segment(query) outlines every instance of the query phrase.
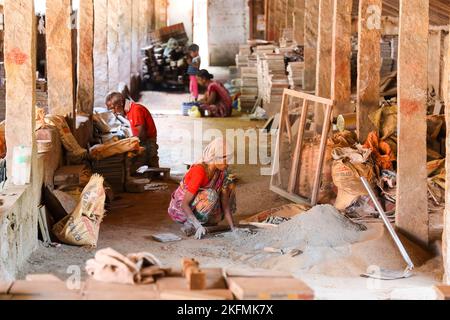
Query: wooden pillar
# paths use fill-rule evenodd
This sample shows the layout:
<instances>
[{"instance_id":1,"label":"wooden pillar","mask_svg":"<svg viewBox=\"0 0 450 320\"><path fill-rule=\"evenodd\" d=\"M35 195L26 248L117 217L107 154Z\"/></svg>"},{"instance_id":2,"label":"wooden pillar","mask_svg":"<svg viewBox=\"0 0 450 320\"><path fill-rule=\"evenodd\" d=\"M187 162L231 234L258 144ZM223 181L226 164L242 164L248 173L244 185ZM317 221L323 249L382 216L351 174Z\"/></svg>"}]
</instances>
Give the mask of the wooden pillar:
<instances>
[{"instance_id":1,"label":"wooden pillar","mask_svg":"<svg viewBox=\"0 0 450 320\"><path fill-rule=\"evenodd\" d=\"M140 6L141 0L137 1L132 1L132 47L131 49L132 53L131 64L131 71L133 75L139 73L140 67L140 46L141 42L139 38L140 34L139 30L140 20Z\"/></svg>"},{"instance_id":2,"label":"wooden pillar","mask_svg":"<svg viewBox=\"0 0 450 320\"><path fill-rule=\"evenodd\" d=\"M305 91L314 91L316 86L316 78L317 56L318 32L319 0L305 0L305 13L304 24L305 22L304 32L305 42L304 40L305 49L304 47L305 63Z\"/></svg>"},{"instance_id":3,"label":"wooden pillar","mask_svg":"<svg viewBox=\"0 0 450 320\"><path fill-rule=\"evenodd\" d=\"M440 89L441 77L440 79L441 71L441 60L442 38L442 30L430 30L429 36L428 59L428 90L435 90L436 98L439 102L441 99L440 93Z\"/></svg>"},{"instance_id":4,"label":"wooden pillar","mask_svg":"<svg viewBox=\"0 0 450 320\"><path fill-rule=\"evenodd\" d=\"M119 7L119 55L120 63L119 74L120 82L126 84L130 88L132 57L132 0L121 0Z\"/></svg>"},{"instance_id":5,"label":"wooden pillar","mask_svg":"<svg viewBox=\"0 0 450 320\"><path fill-rule=\"evenodd\" d=\"M294 39L297 43L299 45L304 45L305 39L305 0L295 0L294 6L293 17L293 27Z\"/></svg>"},{"instance_id":6,"label":"wooden pillar","mask_svg":"<svg viewBox=\"0 0 450 320\"><path fill-rule=\"evenodd\" d=\"M316 87L315 94L320 97L331 99L331 87L332 65L332 47L333 41L332 32L333 28L334 0L319 0L319 14L318 35L316 75ZM315 108L314 122L317 130L321 133L324 117L324 110L322 105L317 104Z\"/></svg>"},{"instance_id":7,"label":"wooden pillar","mask_svg":"<svg viewBox=\"0 0 450 320\"><path fill-rule=\"evenodd\" d=\"M334 0L320 0L319 11L318 38L317 55L316 78L316 95L329 99L331 96L331 75L332 53L332 46L333 40L332 36L333 20L333 14Z\"/></svg>"},{"instance_id":8,"label":"wooden pillar","mask_svg":"<svg viewBox=\"0 0 450 320\"><path fill-rule=\"evenodd\" d=\"M447 130L446 143L446 198L445 200L446 204L444 214L443 245L443 258L445 274L444 277L444 283L450 286L450 130ZM443 89L445 101L445 106L446 124L447 128L450 128L450 46L447 38L447 43L445 47L444 64L445 62L443 77Z\"/></svg>"},{"instance_id":9,"label":"wooden pillar","mask_svg":"<svg viewBox=\"0 0 450 320\"><path fill-rule=\"evenodd\" d=\"M426 168L427 154L426 138L427 128L426 124L428 39L429 30L429 0L400 0L399 53L398 86L399 90L398 135L398 155L396 224L402 231L425 244L428 244L429 232L429 221L427 207L428 196L427 191L427 172Z\"/></svg>"},{"instance_id":10,"label":"wooden pillar","mask_svg":"<svg viewBox=\"0 0 450 320\"><path fill-rule=\"evenodd\" d=\"M36 57L36 22L34 8L34 2L29 0L5 0L4 5L4 19L5 23L4 38L4 47L5 67L6 77L8 81L6 88L6 126L5 130L7 147L8 152L7 157L8 174L12 173L12 161L14 147L19 146L34 147L35 127Z\"/></svg>"},{"instance_id":11,"label":"wooden pillar","mask_svg":"<svg viewBox=\"0 0 450 320\"><path fill-rule=\"evenodd\" d=\"M57 115L69 115L73 118L75 117L74 98L74 78L72 44L71 0L46 0L46 28L47 50L48 95L48 101L49 113Z\"/></svg>"},{"instance_id":12,"label":"wooden pillar","mask_svg":"<svg viewBox=\"0 0 450 320\"><path fill-rule=\"evenodd\" d=\"M334 0L333 30L332 39L332 72L331 97L336 103L334 110L334 115L350 113L354 111L350 103L351 101L351 57L352 51L351 40L352 32L351 28L352 24L352 14L353 0Z\"/></svg>"},{"instance_id":13,"label":"wooden pillar","mask_svg":"<svg viewBox=\"0 0 450 320\"><path fill-rule=\"evenodd\" d=\"M155 24L155 28L158 29L162 28L167 26L167 0L154 0L155 2L155 15L156 19Z\"/></svg>"},{"instance_id":14,"label":"wooden pillar","mask_svg":"<svg viewBox=\"0 0 450 320\"><path fill-rule=\"evenodd\" d=\"M104 101L109 90L108 67L108 0L94 0L94 50L93 54L94 66L94 87L95 107L104 107L105 105Z\"/></svg>"},{"instance_id":15,"label":"wooden pillar","mask_svg":"<svg viewBox=\"0 0 450 320\"><path fill-rule=\"evenodd\" d=\"M94 99L94 76L93 55L94 21L94 13L93 0L84 0L79 2L78 17L78 40L77 38L78 46L77 79L77 112L82 112L89 115L93 113Z\"/></svg>"},{"instance_id":16,"label":"wooden pillar","mask_svg":"<svg viewBox=\"0 0 450 320\"><path fill-rule=\"evenodd\" d=\"M294 18L293 14L295 6L295 1L297 0L287 0L286 5L285 16L286 14L286 27L289 28L293 28L294 24L293 26L294 21L293 18Z\"/></svg>"},{"instance_id":17,"label":"wooden pillar","mask_svg":"<svg viewBox=\"0 0 450 320\"><path fill-rule=\"evenodd\" d=\"M381 59L381 49L380 45L381 37L381 28L382 0L359 0L359 13L358 30L359 34L358 53L358 68L357 91L357 130L360 141L365 141L369 133L376 129L369 119L370 114L378 109L380 104L380 81Z\"/></svg>"},{"instance_id":18,"label":"wooden pillar","mask_svg":"<svg viewBox=\"0 0 450 320\"><path fill-rule=\"evenodd\" d=\"M108 73L109 91L117 91L120 80L120 57L119 34L119 26L120 22L119 15L119 7L121 0L108 0L108 20L107 24L108 28L107 33L108 59Z\"/></svg>"}]
</instances>

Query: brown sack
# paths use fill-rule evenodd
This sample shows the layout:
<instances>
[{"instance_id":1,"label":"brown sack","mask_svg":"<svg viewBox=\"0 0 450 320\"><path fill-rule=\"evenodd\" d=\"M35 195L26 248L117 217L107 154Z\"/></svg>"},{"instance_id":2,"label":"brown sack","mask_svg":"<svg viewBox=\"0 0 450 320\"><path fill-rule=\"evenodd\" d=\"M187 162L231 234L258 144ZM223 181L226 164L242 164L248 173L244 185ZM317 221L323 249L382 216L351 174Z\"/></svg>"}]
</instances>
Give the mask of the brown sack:
<instances>
[{"instance_id":1,"label":"brown sack","mask_svg":"<svg viewBox=\"0 0 450 320\"><path fill-rule=\"evenodd\" d=\"M74 212L69 215L56 224L53 228L53 232L61 242L72 245L96 247L98 239L100 225L104 215L104 206L106 197L104 187L103 188L104 179L102 176L95 174L84 189L81 196L81 200Z\"/></svg>"},{"instance_id":2,"label":"brown sack","mask_svg":"<svg viewBox=\"0 0 450 320\"><path fill-rule=\"evenodd\" d=\"M338 195L336 199L335 207L339 210L344 210L351 205L354 200L360 196L369 195L362 183L359 177L366 177L370 182L373 181L375 174L372 166L370 163L358 164L352 164L346 159L334 161L332 168L332 173L333 181L338 190Z\"/></svg>"},{"instance_id":3,"label":"brown sack","mask_svg":"<svg viewBox=\"0 0 450 320\"><path fill-rule=\"evenodd\" d=\"M126 139L116 142L105 145L96 145L90 149L90 154L92 158L96 160L100 160L111 157L116 155L140 150L140 142L138 137L134 137Z\"/></svg>"},{"instance_id":4,"label":"brown sack","mask_svg":"<svg viewBox=\"0 0 450 320\"><path fill-rule=\"evenodd\" d=\"M305 198L310 198L312 193L315 176L317 169L317 160L319 159L320 143L320 137L315 137L317 138L304 143L301 159L301 163L299 185L299 195ZM336 196L334 188L331 169L333 161L332 155L333 145L333 141L328 140L325 154L325 158L322 173L322 177L319 191L318 202L321 203L330 203Z\"/></svg>"}]
</instances>

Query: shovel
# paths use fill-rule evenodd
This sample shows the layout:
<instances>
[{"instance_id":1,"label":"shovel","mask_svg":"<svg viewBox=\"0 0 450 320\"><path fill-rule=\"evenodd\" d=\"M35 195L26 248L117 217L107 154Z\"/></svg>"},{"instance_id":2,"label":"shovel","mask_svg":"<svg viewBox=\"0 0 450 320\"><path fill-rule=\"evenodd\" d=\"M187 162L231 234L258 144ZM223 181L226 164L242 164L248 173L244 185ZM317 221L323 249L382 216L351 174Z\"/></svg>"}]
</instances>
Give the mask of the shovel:
<instances>
[{"instance_id":1,"label":"shovel","mask_svg":"<svg viewBox=\"0 0 450 320\"><path fill-rule=\"evenodd\" d=\"M369 183L365 177L361 177L361 181L368 192L379 213L380 214L385 225L398 248L403 258L407 265L404 271L396 270L379 269L374 271L370 273L362 274L362 277L370 278L382 280L392 280L408 278L412 276L412 272L414 268L414 265L405 248L402 243L391 224L387 216L377 198Z\"/></svg>"}]
</instances>

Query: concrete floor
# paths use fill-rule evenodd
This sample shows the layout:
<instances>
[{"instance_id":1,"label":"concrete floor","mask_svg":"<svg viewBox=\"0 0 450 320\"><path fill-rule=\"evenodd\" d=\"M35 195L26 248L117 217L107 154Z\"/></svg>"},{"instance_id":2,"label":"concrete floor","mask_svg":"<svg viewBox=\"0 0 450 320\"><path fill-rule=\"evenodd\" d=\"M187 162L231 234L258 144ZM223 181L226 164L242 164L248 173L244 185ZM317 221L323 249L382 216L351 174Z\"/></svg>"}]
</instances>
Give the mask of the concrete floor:
<instances>
[{"instance_id":1,"label":"concrete floor","mask_svg":"<svg viewBox=\"0 0 450 320\"><path fill-rule=\"evenodd\" d=\"M195 257L206 267L248 266L238 248L229 248L226 238L210 237L201 241L190 239L168 244L162 244L152 240L150 235L157 233L172 232L181 236L178 225L172 222L167 215L167 209L171 193L177 186L176 182L172 182L168 191L155 193L121 195L122 199L116 201L114 205L123 207L109 211L101 227L98 249L109 247L113 248L124 254L143 251L151 252L168 265L177 267L182 257ZM144 92L141 99L153 113L159 132L159 138L161 165L171 167L175 178L181 178L186 169L184 162L192 158L182 149L187 141L197 145L205 145L193 136L187 137L202 126L201 130L217 129L222 132L233 127L243 129L261 127L264 123L251 121L245 116L238 115L228 119L206 119L196 120L176 115L182 102L189 97L185 94L171 94ZM375 286L371 282L356 275L350 276L346 273L341 275L337 272L327 274L291 271L313 287L319 299L371 299L416 298L429 299L435 297L431 286L439 281L440 273L435 271L436 260L428 263L427 269L410 279L388 282L377 282ZM79 268L82 277L85 277L84 266L86 261L94 256L96 250L67 246L63 245L59 248L48 248L40 247L30 258L27 265L20 272L19 278L23 278L29 273L52 273L66 280L72 273ZM260 174L260 165L239 165L232 168L240 180L238 188L238 213L237 222L242 217L284 204L285 200L269 191L269 178ZM383 247L378 247L377 255L383 256ZM401 258L396 257L396 265L402 265Z\"/></svg>"}]
</instances>

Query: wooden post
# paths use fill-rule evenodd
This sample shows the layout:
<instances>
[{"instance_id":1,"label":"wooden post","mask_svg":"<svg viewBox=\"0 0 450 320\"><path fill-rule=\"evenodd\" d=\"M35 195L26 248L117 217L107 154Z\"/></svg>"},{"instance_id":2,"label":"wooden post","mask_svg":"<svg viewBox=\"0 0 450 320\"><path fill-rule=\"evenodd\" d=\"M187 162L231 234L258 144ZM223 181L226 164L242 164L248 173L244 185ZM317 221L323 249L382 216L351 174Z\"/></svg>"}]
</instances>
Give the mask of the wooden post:
<instances>
[{"instance_id":1,"label":"wooden post","mask_svg":"<svg viewBox=\"0 0 450 320\"><path fill-rule=\"evenodd\" d=\"M12 171L13 148L17 146L35 147L35 113L36 71L36 23L34 7L34 2L29 0L5 0L4 7L4 19L5 23L4 40L4 52L6 77L8 81L6 88L6 126L5 130L7 147L7 166L8 176Z\"/></svg>"},{"instance_id":2,"label":"wooden post","mask_svg":"<svg viewBox=\"0 0 450 320\"><path fill-rule=\"evenodd\" d=\"M71 0L46 0L46 28L47 50L48 95L48 107L51 114L65 116L70 114L73 119L75 118L74 97L74 75L73 64L72 41Z\"/></svg>"},{"instance_id":3,"label":"wooden post","mask_svg":"<svg viewBox=\"0 0 450 320\"><path fill-rule=\"evenodd\" d=\"M108 0L108 20L107 24L108 28L107 36L108 54L108 73L109 91L117 91L120 80L120 57L119 34L119 26L120 22L119 13L119 8L121 0Z\"/></svg>"},{"instance_id":4,"label":"wooden post","mask_svg":"<svg viewBox=\"0 0 450 320\"><path fill-rule=\"evenodd\" d=\"M436 95L436 100L441 101L440 90L441 77L440 79L441 71L441 59L442 37L442 30L430 30L429 35L428 60L428 88L431 93L433 89Z\"/></svg>"},{"instance_id":5,"label":"wooden post","mask_svg":"<svg viewBox=\"0 0 450 320\"><path fill-rule=\"evenodd\" d=\"M92 0L84 0L79 2L78 17L78 27L77 40L78 44L77 73L77 112L82 112L90 115L93 113L94 99L94 76L93 55L94 21L94 9Z\"/></svg>"},{"instance_id":6,"label":"wooden post","mask_svg":"<svg viewBox=\"0 0 450 320\"><path fill-rule=\"evenodd\" d=\"M293 19L293 25L294 39L297 43L299 45L304 45L305 39L305 0L295 0L294 6Z\"/></svg>"},{"instance_id":7,"label":"wooden post","mask_svg":"<svg viewBox=\"0 0 450 320\"><path fill-rule=\"evenodd\" d=\"M450 285L450 130L447 130L446 143L446 200L445 198L446 205L444 213L443 245L442 249L443 253L444 271L445 269L444 282L448 285ZM447 42L444 59L445 64L444 69L444 81L443 88L445 100L445 111L447 128L450 128L450 47Z\"/></svg>"},{"instance_id":8,"label":"wooden post","mask_svg":"<svg viewBox=\"0 0 450 320\"><path fill-rule=\"evenodd\" d=\"M94 91L95 107L105 107L105 98L109 90L108 67L108 0L94 0L94 49L93 53L94 67Z\"/></svg>"},{"instance_id":9,"label":"wooden post","mask_svg":"<svg viewBox=\"0 0 450 320\"><path fill-rule=\"evenodd\" d=\"M427 154L426 138L427 128L426 122L428 39L429 29L429 0L400 0L399 53L398 85L399 89L398 136L398 155L396 224L400 230L424 244L428 244L429 234L429 221L427 207L428 196L427 187L427 172L426 168Z\"/></svg>"},{"instance_id":10,"label":"wooden post","mask_svg":"<svg viewBox=\"0 0 450 320\"><path fill-rule=\"evenodd\" d=\"M119 78L121 83L125 83L130 90L131 84L131 77L132 55L132 0L121 0L119 7L119 60L120 58Z\"/></svg>"},{"instance_id":11,"label":"wooden post","mask_svg":"<svg viewBox=\"0 0 450 320\"><path fill-rule=\"evenodd\" d=\"M316 76L316 96L329 99L331 98L331 87L332 65L332 49L333 37L332 33L333 25L334 0L320 0L319 11L318 36ZM317 132L321 132L324 119L324 112L323 107L317 104L315 107L314 120Z\"/></svg>"},{"instance_id":12,"label":"wooden post","mask_svg":"<svg viewBox=\"0 0 450 320\"><path fill-rule=\"evenodd\" d=\"M335 116L342 114L351 113L354 111L350 103L351 101L351 56L352 52L351 39L351 24L353 0L334 0L334 5L332 47L332 65L331 69L332 74L331 89L331 99L335 101L335 106L333 111Z\"/></svg>"},{"instance_id":13,"label":"wooden post","mask_svg":"<svg viewBox=\"0 0 450 320\"><path fill-rule=\"evenodd\" d=\"M369 115L378 109L380 104L380 81L381 59L381 49L380 45L381 37L381 28L382 0L360 0L359 5L359 16L358 29L359 33L358 56L357 102L357 130L359 139L361 142L365 141L369 133L376 129L369 119Z\"/></svg>"},{"instance_id":14,"label":"wooden post","mask_svg":"<svg viewBox=\"0 0 450 320\"><path fill-rule=\"evenodd\" d=\"M314 91L316 86L317 53L318 35L318 26L319 4L319 0L305 0L305 16L304 21L305 25L304 30L304 35L305 39L304 43L305 67L305 87L305 91Z\"/></svg>"}]
</instances>

